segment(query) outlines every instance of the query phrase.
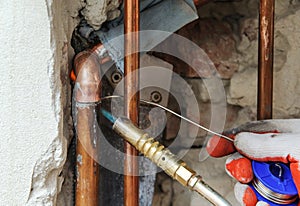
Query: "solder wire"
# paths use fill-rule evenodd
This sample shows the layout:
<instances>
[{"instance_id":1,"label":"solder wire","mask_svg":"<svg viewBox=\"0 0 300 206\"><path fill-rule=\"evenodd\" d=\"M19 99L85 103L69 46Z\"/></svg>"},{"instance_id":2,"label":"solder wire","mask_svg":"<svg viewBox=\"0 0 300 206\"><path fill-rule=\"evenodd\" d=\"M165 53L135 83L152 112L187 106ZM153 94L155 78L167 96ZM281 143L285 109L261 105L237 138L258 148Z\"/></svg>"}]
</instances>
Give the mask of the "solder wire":
<instances>
[{"instance_id":1,"label":"solder wire","mask_svg":"<svg viewBox=\"0 0 300 206\"><path fill-rule=\"evenodd\" d=\"M191 120L186 117L183 116L177 113L172 110L157 103L152 102L142 99L140 99L140 103L141 102L154 106L156 106L178 117L188 122L193 125L206 131L212 134L217 135L217 136L225 139L229 141L233 142L234 140L226 136L219 133L213 131ZM123 98L122 96L116 95L109 95L111 96L106 96L101 98L101 100L117 98Z\"/></svg>"},{"instance_id":2,"label":"solder wire","mask_svg":"<svg viewBox=\"0 0 300 206\"><path fill-rule=\"evenodd\" d=\"M295 202L298 197L297 195L289 195L277 193L271 190L264 185L258 178L254 178L253 182L252 183L253 187L257 190L257 192L265 198L275 203L282 204L289 204Z\"/></svg>"}]
</instances>

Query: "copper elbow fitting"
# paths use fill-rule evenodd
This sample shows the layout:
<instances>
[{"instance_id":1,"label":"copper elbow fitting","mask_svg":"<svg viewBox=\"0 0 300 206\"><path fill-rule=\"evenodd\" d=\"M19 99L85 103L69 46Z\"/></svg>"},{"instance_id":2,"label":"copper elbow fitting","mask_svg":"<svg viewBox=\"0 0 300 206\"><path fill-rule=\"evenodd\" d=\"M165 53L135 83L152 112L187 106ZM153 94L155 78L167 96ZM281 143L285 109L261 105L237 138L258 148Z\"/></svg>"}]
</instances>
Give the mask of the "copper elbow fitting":
<instances>
[{"instance_id":1,"label":"copper elbow fitting","mask_svg":"<svg viewBox=\"0 0 300 206\"><path fill-rule=\"evenodd\" d=\"M97 45L92 49L81 52L75 57L74 63L76 76L75 91L75 98L76 102L85 103L97 102L100 101L101 87L100 64L101 56L99 51L104 50L103 45Z\"/></svg>"}]
</instances>

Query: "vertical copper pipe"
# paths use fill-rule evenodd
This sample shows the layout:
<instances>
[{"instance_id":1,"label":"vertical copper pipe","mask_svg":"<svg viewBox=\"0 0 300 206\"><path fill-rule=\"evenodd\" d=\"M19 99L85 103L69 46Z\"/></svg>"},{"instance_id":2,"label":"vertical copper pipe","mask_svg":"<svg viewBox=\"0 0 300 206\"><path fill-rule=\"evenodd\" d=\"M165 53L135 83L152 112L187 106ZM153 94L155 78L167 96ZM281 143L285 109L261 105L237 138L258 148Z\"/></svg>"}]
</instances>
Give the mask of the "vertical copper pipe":
<instances>
[{"instance_id":1,"label":"vertical copper pipe","mask_svg":"<svg viewBox=\"0 0 300 206\"><path fill-rule=\"evenodd\" d=\"M268 119L272 118L272 110L273 88L273 58L274 36L274 12L275 0L260 0L259 23L259 50L258 65L259 63L258 72L258 88L257 111L257 119L261 120L262 119Z\"/></svg>"},{"instance_id":2,"label":"vertical copper pipe","mask_svg":"<svg viewBox=\"0 0 300 206\"><path fill-rule=\"evenodd\" d=\"M124 65L125 85L124 98L125 110L125 114L134 124L138 125L139 105L139 76L138 72L139 64L139 33L138 35L139 27L139 0L125 0L124 3L125 16L124 25L125 40L124 44L125 52ZM139 187L138 168L138 164L136 156L138 155L138 151L132 146L127 142L125 142L125 147L124 174L125 172L124 181L124 206L139 206Z\"/></svg>"},{"instance_id":3,"label":"vertical copper pipe","mask_svg":"<svg viewBox=\"0 0 300 206\"><path fill-rule=\"evenodd\" d=\"M77 113L77 122L78 138L76 150L77 163L76 166L77 170L76 189L76 206L87 206L85 205L94 206L99 206L98 202L99 188L99 166L97 162L93 158L96 154L96 148L92 144L92 131L90 131L90 125L89 123L93 117L94 107L92 106L82 108L78 108Z\"/></svg>"},{"instance_id":4,"label":"vertical copper pipe","mask_svg":"<svg viewBox=\"0 0 300 206\"><path fill-rule=\"evenodd\" d=\"M93 125L97 123L95 116L95 103L100 101L101 91L101 83L99 59L97 52L103 45L100 45L90 50L79 53L76 57L74 63L77 77L76 80L74 96L75 95L77 118L77 139L76 156L77 160L76 164L77 172L76 183L75 206L99 206L98 196L99 192L99 165L96 160L98 146L96 141L95 143L95 133Z\"/></svg>"}]
</instances>

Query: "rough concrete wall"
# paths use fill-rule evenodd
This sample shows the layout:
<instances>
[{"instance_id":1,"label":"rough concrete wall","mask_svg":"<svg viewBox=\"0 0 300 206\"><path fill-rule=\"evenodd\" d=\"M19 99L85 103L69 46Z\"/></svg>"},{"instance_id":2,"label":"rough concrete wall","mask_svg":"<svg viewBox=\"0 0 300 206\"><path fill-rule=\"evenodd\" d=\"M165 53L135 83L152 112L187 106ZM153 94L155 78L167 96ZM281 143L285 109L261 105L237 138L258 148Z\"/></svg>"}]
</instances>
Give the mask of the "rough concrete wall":
<instances>
[{"instance_id":1,"label":"rough concrete wall","mask_svg":"<svg viewBox=\"0 0 300 206\"><path fill-rule=\"evenodd\" d=\"M71 54L68 48L68 41L75 21L67 17L67 5L62 1L51 1L12 0L12 1L0 1L0 21L1 29L0 33L1 47L0 65L1 71L0 80L1 84L0 91L0 117L1 135L0 154L1 162L0 171L1 177L0 188L0 205L56 205L57 197L64 179L61 172L66 159L69 136L70 115L69 102L70 89L68 77L68 59Z\"/></svg>"},{"instance_id":2,"label":"rough concrete wall","mask_svg":"<svg viewBox=\"0 0 300 206\"><path fill-rule=\"evenodd\" d=\"M199 9L199 13L201 20L193 24L198 25L199 37L194 35L195 42L208 53L220 74L221 78L231 80L228 88L228 103L232 105L237 105L245 108L240 114L242 120L238 123L251 120L256 116L257 80L258 42L258 15L259 1L249 0L242 0L244 1L214 3L210 3ZM290 1L282 0L277 0L275 4L275 32L274 65L274 118L282 118L297 117L300 115L299 98L300 96L298 83L299 75L299 63L298 58L300 54L299 47L299 27L297 23L300 19L300 0L294 0ZM201 30L201 27L207 28L206 22L214 25L216 31L221 31L222 33ZM222 28L222 25L230 25L229 36L227 31ZM195 27L190 30L181 32L184 36L186 32L196 33ZM222 51L222 45L231 50ZM214 39L211 36L218 34L219 37ZM224 69L220 71L219 66L223 64ZM223 60L219 54L221 49ZM229 44L234 40L235 44ZM206 44L201 43L204 39ZM213 29L213 26L208 27ZM210 47L206 48L208 44Z\"/></svg>"},{"instance_id":3,"label":"rough concrete wall","mask_svg":"<svg viewBox=\"0 0 300 206\"><path fill-rule=\"evenodd\" d=\"M121 12L118 8L120 4L123 1L117 0L100 0L102 1L96 0L75 0L77 1L73 1L70 5L71 16L76 17L80 14L86 19L88 24L92 26L95 30L98 30L105 21L113 20L119 16Z\"/></svg>"},{"instance_id":4,"label":"rough concrete wall","mask_svg":"<svg viewBox=\"0 0 300 206\"><path fill-rule=\"evenodd\" d=\"M178 33L190 39L206 51L208 55L215 65L223 82L227 97L227 110L225 130L246 122L256 119L258 40L258 0L244 0L233 2L212 2L198 9L200 19L181 29ZM300 118L300 86L299 82L300 76L299 64L300 48L300 1L296 0L289 1L283 0L276 0L274 63L274 92L273 118ZM204 162L199 162L199 154L204 143L206 132L200 131L194 144L194 148L190 149L184 158L205 180L229 199L234 205L238 205L232 194L234 182L224 171L224 159L207 158ZM158 175L156 189L153 206L211 205L196 194L188 191L164 175ZM211 100L201 79L195 76L186 65L174 60L174 70L188 76L187 81L192 88L198 100L201 119L200 123L205 126L209 126L211 118ZM176 136L179 120L168 119L167 137L170 142ZM192 117L194 111L188 112L190 103L186 102L187 113ZM189 131L179 146L184 147ZM187 52L189 48L175 48Z\"/></svg>"},{"instance_id":5,"label":"rough concrete wall","mask_svg":"<svg viewBox=\"0 0 300 206\"><path fill-rule=\"evenodd\" d=\"M290 1L278 0L275 5L275 20L274 75L274 113L274 118L280 118L299 117L300 113L300 105L299 101L300 97L298 79L300 78L299 65L300 48L299 34L300 28L298 23L300 19L300 1ZM256 108L257 86L257 54L258 36L257 38L258 26L257 15L253 15L240 20L240 26L239 41L237 49L239 55L235 58L239 65L239 70L233 77L231 80L228 96L228 102L231 104L247 107L249 111L255 112Z\"/></svg>"}]
</instances>

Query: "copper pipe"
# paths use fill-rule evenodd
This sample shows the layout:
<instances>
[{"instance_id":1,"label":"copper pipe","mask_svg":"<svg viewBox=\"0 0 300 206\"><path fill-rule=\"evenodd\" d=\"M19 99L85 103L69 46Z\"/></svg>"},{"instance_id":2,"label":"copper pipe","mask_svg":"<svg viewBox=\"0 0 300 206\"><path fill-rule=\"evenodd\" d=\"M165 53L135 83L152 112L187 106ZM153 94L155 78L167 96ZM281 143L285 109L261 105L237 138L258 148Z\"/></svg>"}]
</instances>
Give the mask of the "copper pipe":
<instances>
[{"instance_id":1,"label":"copper pipe","mask_svg":"<svg viewBox=\"0 0 300 206\"><path fill-rule=\"evenodd\" d=\"M259 50L258 65L259 63L258 70L258 89L257 112L257 119L259 120L264 119L268 119L272 118L272 110L273 88L273 58L274 36L274 10L275 4L274 0L260 0L259 25Z\"/></svg>"},{"instance_id":2,"label":"copper pipe","mask_svg":"<svg viewBox=\"0 0 300 206\"><path fill-rule=\"evenodd\" d=\"M124 23L124 30L125 36L124 47L125 51L124 66L125 83L124 92L125 116L129 118L135 125L138 125L139 105L139 76L138 72L139 64L139 33L139 0L125 0L124 5L125 16ZM138 151L131 145L125 141L125 154L126 152L124 163L124 206L139 206L139 189L138 166L138 162L136 156L138 155Z\"/></svg>"},{"instance_id":3,"label":"copper pipe","mask_svg":"<svg viewBox=\"0 0 300 206\"><path fill-rule=\"evenodd\" d=\"M196 7L197 6L202 6L206 4L211 1L214 1L212 0L193 0L193 1Z\"/></svg>"},{"instance_id":4,"label":"copper pipe","mask_svg":"<svg viewBox=\"0 0 300 206\"><path fill-rule=\"evenodd\" d=\"M95 159L98 146L94 139L96 134L93 129L93 125L97 123L95 118L95 103L100 101L101 91L100 63L98 52L102 47L102 45L94 47L92 50L83 51L77 55L74 61L76 75L77 75L75 87L75 95L77 118L77 146L76 150L77 164L76 162L77 172L75 202L75 206L98 206L99 204L98 198L99 190L99 165Z\"/></svg>"},{"instance_id":5,"label":"copper pipe","mask_svg":"<svg viewBox=\"0 0 300 206\"><path fill-rule=\"evenodd\" d=\"M94 160L93 156L97 155L96 148L92 144L92 131L90 131L90 122L93 117L94 106L88 106L86 107L77 109L77 131L78 138L76 150L77 163L76 164L77 171L76 188L76 206L83 206L87 205L92 206L98 206L99 184L99 167L98 163Z\"/></svg>"}]
</instances>

